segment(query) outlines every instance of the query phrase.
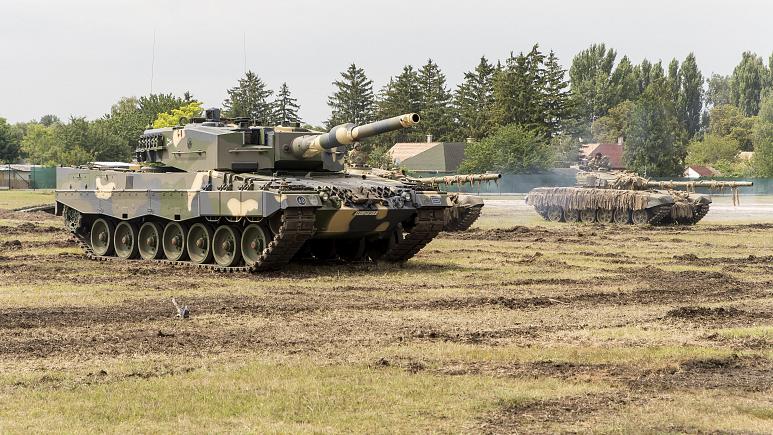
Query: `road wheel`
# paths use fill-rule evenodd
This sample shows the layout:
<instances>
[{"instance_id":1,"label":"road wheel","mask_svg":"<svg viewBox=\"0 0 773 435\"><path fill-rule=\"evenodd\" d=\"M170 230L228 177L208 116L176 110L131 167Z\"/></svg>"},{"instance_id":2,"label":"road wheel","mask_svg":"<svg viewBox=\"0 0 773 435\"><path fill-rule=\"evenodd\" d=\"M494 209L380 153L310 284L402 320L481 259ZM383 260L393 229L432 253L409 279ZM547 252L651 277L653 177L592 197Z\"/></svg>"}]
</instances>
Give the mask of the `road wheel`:
<instances>
[{"instance_id":1,"label":"road wheel","mask_svg":"<svg viewBox=\"0 0 773 435\"><path fill-rule=\"evenodd\" d=\"M137 240L138 231L137 226L132 223L126 221L122 221L116 226L114 240L116 254L119 258L126 259L134 259L138 257L139 253Z\"/></svg>"},{"instance_id":2,"label":"road wheel","mask_svg":"<svg viewBox=\"0 0 773 435\"><path fill-rule=\"evenodd\" d=\"M240 262L242 257L241 248L241 234L239 229L229 225L220 225L214 233L213 242L213 254L215 262L219 265L225 267L230 267L235 266Z\"/></svg>"},{"instance_id":3,"label":"road wheel","mask_svg":"<svg viewBox=\"0 0 773 435\"><path fill-rule=\"evenodd\" d=\"M623 225L630 223L630 210L622 208L614 209L614 221L616 224Z\"/></svg>"},{"instance_id":4,"label":"road wheel","mask_svg":"<svg viewBox=\"0 0 773 435\"><path fill-rule=\"evenodd\" d=\"M557 206L552 206L548 208L547 213L547 219L550 221L555 222L559 222L563 220L563 212L561 208Z\"/></svg>"},{"instance_id":5,"label":"road wheel","mask_svg":"<svg viewBox=\"0 0 773 435\"><path fill-rule=\"evenodd\" d=\"M213 232L211 228L208 224L200 223L196 223L189 229L186 239L186 247L191 261L198 264L202 264L211 263L213 258Z\"/></svg>"},{"instance_id":6,"label":"road wheel","mask_svg":"<svg viewBox=\"0 0 773 435\"><path fill-rule=\"evenodd\" d=\"M566 222L575 223L579 221L580 215L579 211L577 210L570 209L564 211L564 218Z\"/></svg>"},{"instance_id":7,"label":"road wheel","mask_svg":"<svg viewBox=\"0 0 773 435\"><path fill-rule=\"evenodd\" d=\"M170 260L175 261L182 261L187 259L186 242L185 244L187 230L186 226L177 222L169 222L165 227L162 238L162 246L165 257Z\"/></svg>"},{"instance_id":8,"label":"road wheel","mask_svg":"<svg viewBox=\"0 0 773 435\"><path fill-rule=\"evenodd\" d=\"M583 209L580 213L580 218L582 222L587 223L592 223L596 222L596 210L594 209Z\"/></svg>"},{"instance_id":9,"label":"road wheel","mask_svg":"<svg viewBox=\"0 0 773 435\"><path fill-rule=\"evenodd\" d=\"M603 209L603 208L598 210L596 215L597 219L598 222L604 224L609 224L613 222L614 218L613 211L609 209Z\"/></svg>"},{"instance_id":10,"label":"road wheel","mask_svg":"<svg viewBox=\"0 0 773 435\"><path fill-rule=\"evenodd\" d=\"M267 246L270 240L268 232L260 225L256 224L249 224L244 230L241 237L241 252L246 264L249 265L254 265L259 259L262 253Z\"/></svg>"},{"instance_id":11,"label":"road wheel","mask_svg":"<svg viewBox=\"0 0 773 435\"><path fill-rule=\"evenodd\" d=\"M644 209L640 210L634 210L631 215L631 219L634 225L646 225L649 221L650 215L648 210Z\"/></svg>"},{"instance_id":12,"label":"road wheel","mask_svg":"<svg viewBox=\"0 0 773 435\"><path fill-rule=\"evenodd\" d=\"M94 221L91 227L90 241L93 253L98 256L109 256L113 254L114 248L113 237L115 230L114 224L109 219L99 218Z\"/></svg>"},{"instance_id":13,"label":"road wheel","mask_svg":"<svg viewBox=\"0 0 773 435\"><path fill-rule=\"evenodd\" d=\"M138 238L137 236L139 255L146 260L152 260L161 258L163 255L163 251L161 247L161 243L162 227L158 224L154 222L145 222L139 229Z\"/></svg>"}]
</instances>

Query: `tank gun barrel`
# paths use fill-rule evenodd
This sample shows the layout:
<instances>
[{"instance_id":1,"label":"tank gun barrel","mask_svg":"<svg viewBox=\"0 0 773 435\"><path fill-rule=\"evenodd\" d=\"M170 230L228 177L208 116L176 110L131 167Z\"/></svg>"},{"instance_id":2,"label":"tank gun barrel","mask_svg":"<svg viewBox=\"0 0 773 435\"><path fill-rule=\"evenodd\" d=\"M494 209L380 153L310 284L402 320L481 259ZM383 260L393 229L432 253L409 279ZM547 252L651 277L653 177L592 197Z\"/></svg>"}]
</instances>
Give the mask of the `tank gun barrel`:
<instances>
[{"instance_id":1,"label":"tank gun barrel","mask_svg":"<svg viewBox=\"0 0 773 435\"><path fill-rule=\"evenodd\" d=\"M496 181L500 179L502 175L498 173L488 173L484 174L466 174L443 176L420 178L410 178L411 181L432 185L443 184L451 185L452 184L462 184L489 181Z\"/></svg>"},{"instance_id":2,"label":"tank gun barrel","mask_svg":"<svg viewBox=\"0 0 773 435\"><path fill-rule=\"evenodd\" d=\"M697 181L647 181L647 187L663 188L682 187L692 188L699 187L705 187L715 189L753 186L753 182L743 181L720 181L701 180Z\"/></svg>"},{"instance_id":3,"label":"tank gun barrel","mask_svg":"<svg viewBox=\"0 0 773 435\"><path fill-rule=\"evenodd\" d=\"M303 157L311 155L315 155L323 150L349 145L359 140L385 133L409 127L416 124L420 121L420 117L416 112L402 115L365 124L359 126L349 123L340 125L332 128L329 132L316 135L308 135L295 138L292 143L292 152L299 157Z\"/></svg>"}]
</instances>

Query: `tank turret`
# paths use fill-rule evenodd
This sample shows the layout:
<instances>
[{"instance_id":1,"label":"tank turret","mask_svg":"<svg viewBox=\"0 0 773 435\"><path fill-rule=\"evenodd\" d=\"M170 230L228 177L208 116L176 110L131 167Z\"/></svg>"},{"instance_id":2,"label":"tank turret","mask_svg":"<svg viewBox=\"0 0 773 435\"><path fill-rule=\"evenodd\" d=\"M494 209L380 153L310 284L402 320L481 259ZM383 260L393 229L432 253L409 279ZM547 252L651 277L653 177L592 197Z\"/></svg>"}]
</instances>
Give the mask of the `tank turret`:
<instances>
[{"instance_id":1,"label":"tank turret","mask_svg":"<svg viewBox=\"0 0 773 435\"><path fill-rule=\"evenodd\" d=\"M146 130L140 139L135 155L137 161L141 163L156 163L184 172L192 172L208 170L221 170L237 172L314 171L336 172L344 169L344 159L347 147L359 140L414 125L421 119L415 112L358 126L351 124L343 124L333 128L328 133L315 131L295 126L279 126L273 127L251 126L248 118L222 119L218 109L207 109L205 118L194 118L186 125Z\"/></svg>"}]
</instances>

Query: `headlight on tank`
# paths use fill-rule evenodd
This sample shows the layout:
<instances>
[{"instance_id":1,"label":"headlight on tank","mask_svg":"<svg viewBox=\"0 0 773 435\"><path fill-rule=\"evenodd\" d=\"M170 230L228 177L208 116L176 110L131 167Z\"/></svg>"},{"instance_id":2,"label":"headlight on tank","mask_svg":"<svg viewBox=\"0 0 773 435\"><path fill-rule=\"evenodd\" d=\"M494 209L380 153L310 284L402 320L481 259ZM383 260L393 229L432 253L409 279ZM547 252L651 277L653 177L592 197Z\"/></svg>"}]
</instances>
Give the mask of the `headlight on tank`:
<instances>
[{"instance_id":1,"label":"headlight on tank","mask_svg":"<svg viewBox=\"0 0 773 435\"><path fill-rule=\"evenodd\" d=\"M408 191L403 191L401 194L402 199L405 201L410 201L411 199L411 193Z\"/></svg>"},{"instance_id":2,"label":"headlight on tank","mask_svg":"<svg viewBox=\"0 0 773 435\"><path fill-rule=\"evenodd\" d=\"M319 196L322 202L327 202L330 198L329 193L325 191L320 191Z\"/></svg>"}]
</instances>

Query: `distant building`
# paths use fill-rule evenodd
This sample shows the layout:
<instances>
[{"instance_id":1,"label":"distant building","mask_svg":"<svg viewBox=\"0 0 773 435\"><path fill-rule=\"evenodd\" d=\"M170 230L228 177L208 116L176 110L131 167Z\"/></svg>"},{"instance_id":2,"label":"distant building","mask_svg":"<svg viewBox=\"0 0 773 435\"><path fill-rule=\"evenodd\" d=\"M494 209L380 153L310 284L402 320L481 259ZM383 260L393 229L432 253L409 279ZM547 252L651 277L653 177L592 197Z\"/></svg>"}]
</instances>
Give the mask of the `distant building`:
<instances>
[{"instance_id":1,"label":"distant building","mask_svg":"<svg viewBox=\"0 0 773 435\"><path fill-rule=\"evenodd\" d=\"M457 171L464 158L465 143L457 142L433 142L428 136L428 142L420 143L397 143L388 152L394 163L404 169L414 172L437 173L452 173Z\"/></svg>"},{"instance_id":2,"label":"distant building","mask_svg":"<svg viewBox=\"0 0 773 435\"><path fill-rule=\"evenodd\" d=\"M753 151L742 151L738 153L737 159L740 160L745 161L749 161L753 159L754 153Z\"/></svg>"},{"instance_id":3,"label":"distant building","mask_svg":"<svg viewBox=\"0 0 773 435\"><path fill-rule=\"evenodd\" d=\"M695 179L703 177L713 177L721 175L717 170L709 166L695 165L691 165L686 168L684 176L688 178L693 178Z\"/></svg>"},{"instance_id":4,"label":"distant building","mask_svg":"<svg viewBox=\"0 0 773 435\"><path fill-rule=\"evenodd\" d=\"M610 169L625 169L623 162L623 143L594 143L583 145L580 151L580 159L591 159L596 153L600 153L608 158L610 162Z\"/></svg>"},{"instance_id":5,"label":"distant building","mask_svg":"<svg viewBox=\"0 0 773 435\"><path fill-rule=\"evenodd\" d=\"M0 190L17 189L26 189L34 187L35 183L35 176L38 172L35 170L43 167L39 165L23 164L4 164L0 166Z\"/></svg>"}]
</instances>

